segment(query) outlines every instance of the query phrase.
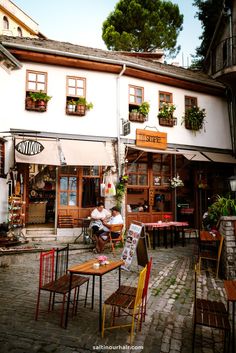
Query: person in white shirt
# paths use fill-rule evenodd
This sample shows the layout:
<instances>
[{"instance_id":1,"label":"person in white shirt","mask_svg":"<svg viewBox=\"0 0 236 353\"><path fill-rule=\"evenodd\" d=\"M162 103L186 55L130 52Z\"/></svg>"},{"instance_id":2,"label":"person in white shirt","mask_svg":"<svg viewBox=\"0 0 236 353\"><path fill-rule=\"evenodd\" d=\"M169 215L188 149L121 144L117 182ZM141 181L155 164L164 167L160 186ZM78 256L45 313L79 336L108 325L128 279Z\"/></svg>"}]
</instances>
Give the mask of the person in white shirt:
<instances>
[{"instance_id":1,"label":"person in white shirt","mask_svg":"<svg viewBox=\"0 0 236 353\"><path fill-rule=\"evenodd\" d=\"M109 219L111 215L111 213L107 210L104 208L104 204L101 202L100 202L95 209L91 212L91 216L92 220L90 224L90 228L92 228L93 232L93 234L97 234L100 230L103 230L103 224L102 222Z\"/></svg>"},{"instance_id":2,"label":"person in white shirt","mask_svg":"<svg viewBox=\"0 0 236 353\"><path fill-rule=\"evenodd\" d=\"M122 224L124 223L118 207L117 208L116 206L111 209L112 213L112 216L109 221L104 220L102 221L103 225L103 229L102 233L99 229L99 233L96 234L96 246L94 250L93 249L94 253L101 253L104 249L105 245L108 240L108 236L107 233L111 227L111 225L118 224ZM111 232L111 236L115 239L115 238L119 237L120 234L119 233Z\"/></svg>"}]
</instances>

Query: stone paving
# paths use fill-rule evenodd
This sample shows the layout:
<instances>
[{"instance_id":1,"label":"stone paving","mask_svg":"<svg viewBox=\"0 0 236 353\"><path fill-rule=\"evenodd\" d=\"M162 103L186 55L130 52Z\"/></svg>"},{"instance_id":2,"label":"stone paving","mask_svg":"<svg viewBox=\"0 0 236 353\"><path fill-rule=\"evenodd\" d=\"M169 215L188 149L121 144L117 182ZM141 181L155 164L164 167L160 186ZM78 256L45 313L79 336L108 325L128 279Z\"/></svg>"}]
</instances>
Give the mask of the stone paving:
<instances>
[{"instance_id":1,"label":"stone paving","mask_svg":"<svg viewBox=\"0 0 236 353\"><path fill-rule=\"evenodd\" d=\"M149 256L153 258L153 265L150 282L147 317L141 332L136 333L133 345L129 347L129 332L125 329L106 331L104 339L101 338L98 328L98 290L95 291L95 301L94 310L91 310L89 301L85 309L80 301L77 317L69 318L68 329L64 329L59 326L59 305L54 311L50 313L40 311L39 320L35 322L34 317L38 285L39 253L27 253L19 255L11 255L11 261L0 261L0 353L55 353L106 352L183 353L190 353L192 348L192 322L194 291L194 275L195 245L190 241L185 247L177 246L171 249L158 248L154 250L149 250ZM197 328L195 347L195 353L210 353L223 352L222 337L216 330ZM198 295L207 298L225 301L225 294L222 280L216 280L214 276L208 272L203 271L198 282ZM107 297L113 291L117 288L118 273L114 271L103 276L103 298ZM138 268L135 257L132 264L131 271L122 271L122 283L127 283L133 285L137 284ZM70 254L70 265L85 261L96 256L88 248L85 252L73 250ZM44 294L41 303L41 309L47 310L47 294ZM112 260L113 256L107 248L106 254ZM116 258L120 258L120 248L116 253ZM82 289L81 298L84 294Z\"/></svg>"}]
</instances>

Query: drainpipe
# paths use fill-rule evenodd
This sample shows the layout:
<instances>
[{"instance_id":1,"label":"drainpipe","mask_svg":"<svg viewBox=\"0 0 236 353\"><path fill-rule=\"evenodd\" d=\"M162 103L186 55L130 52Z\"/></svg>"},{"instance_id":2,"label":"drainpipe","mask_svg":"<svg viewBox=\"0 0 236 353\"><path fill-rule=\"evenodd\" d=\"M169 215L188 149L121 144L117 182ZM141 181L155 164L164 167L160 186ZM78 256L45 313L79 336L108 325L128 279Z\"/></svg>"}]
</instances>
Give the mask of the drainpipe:
<instances>
[{"instance_id":1,"label":"drainpipe","mask_svg":"<svg viewBox=\"0 0 236 353\"><path fill-rule=\"evenodd\" d=\"M122 176L121 175L121 165L120 160L121 162L120 153L120 121L121 123L120 114L120 105L121 101L120 96L120 79L121 77L124 73L126 69L126 64L123 64L123 65L122 69L117 78L116 85L116 108L117 128L117 167L118 177Z\"/></svg>"}]
</instances>

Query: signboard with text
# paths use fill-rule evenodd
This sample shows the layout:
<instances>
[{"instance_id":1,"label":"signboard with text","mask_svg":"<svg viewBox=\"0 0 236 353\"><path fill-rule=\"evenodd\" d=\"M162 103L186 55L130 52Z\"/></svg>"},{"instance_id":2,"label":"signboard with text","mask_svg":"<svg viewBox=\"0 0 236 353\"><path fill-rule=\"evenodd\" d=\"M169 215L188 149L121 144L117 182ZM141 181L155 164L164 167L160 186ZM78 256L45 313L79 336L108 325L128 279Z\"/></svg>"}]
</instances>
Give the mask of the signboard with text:
<instances>
[{"instance_id":1,"label":"signboard with text","mask_svg":"<svg viewBox=\"0 0 236 353\"><path fill-rule=\"evenodd\" d=\"M163 149L163 150L167 148L167 133L154 131L137 129L136 132L136 146L141 147L151 148L158 149Z\"/></svg>"}]
</instances>

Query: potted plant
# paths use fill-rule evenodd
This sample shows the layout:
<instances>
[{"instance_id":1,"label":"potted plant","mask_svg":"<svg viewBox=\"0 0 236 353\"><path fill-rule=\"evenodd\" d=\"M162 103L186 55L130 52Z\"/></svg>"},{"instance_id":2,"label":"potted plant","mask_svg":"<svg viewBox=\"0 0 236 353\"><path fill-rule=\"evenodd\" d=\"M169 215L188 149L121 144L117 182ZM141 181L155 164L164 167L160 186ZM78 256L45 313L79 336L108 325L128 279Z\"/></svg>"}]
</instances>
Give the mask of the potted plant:
<instances>
[{"instance_id":1,"label":"potted plant","mask_svg":"<svg viewBox=\"0 0 236 353\"><path fill-rule=\"evenodd\" d=\"M67 113L74 113L76 109L76 101L72 99L67 101L66 109Z\"/></svg>"},{"instance_id":2,"label":"potted plant","mask_svg":"<svg viewBox=\"0 0 236 353\"><path fill-rule=\"evenodd\" d=\"M173 114L176 108L176 106L175 105L171 103L163 102L159 110L159 112L157 116L159 120L159 125L172 127L177 124L177 118L173 117Z\"/></svg>"},{"instance_id":3,"label":"potted plant","mask_svg":"<svg viewBox=\"0 0 236 353\"><path fill-rule=\"evenodd\" d=\"M183 117L182 118L182 125L183 123L185 124L185 128L193 131L194 132L199 131L204 128L205 128L205 120L206 114L205 109L201 109L197 106L192 106L191 108L187 109Z\"/></svg>"},{"instance_id":4,"label":"potted plant","mask_svg":"<svg viewBox=\"0 0 236 353\"><path fill-rule=\"evenodd\" d=\"M80 97L76 102L76 109L77 115L82 116L84 116L85 115L87 110L89 110L93 108L93 103L90 102L90 103L87 102L85 97Z\"/></svg>"},{"instance_id":5,"label":"potted plant","mask_svg":"<svg viewBox=\"0 0 236 353\"><path fill-rule=\"evenodd\" d=\"M208 209L207 220L205 216L205 223L206 221L209 223L211 227L215 227L219 221L222 215L223 216L235 216L236 214L236 199L232 198L231 197L230 195L225 197L218 195L217 195L216 200Z\"/></svg>"},{"instance_id":6,"label":"potted plant","mask_svg":"<svg viewBox=\"0 0 236 353\"><path fill-rule=\"evenodd\" d=\"M133 108L129 114L129 120L135 122L145 122L149 113L150 108L150 104L149 103L144 101L141 105L134 109Z\"/></svg>"},{"instance_id":7,"label":"potted plant","mask_svg":"<svg viewBox=\"0 0 236 353\"><path fill-rule=\"evenodd\" d=\"M36 111L37 110L42 111L46 111L47 103L52 97L47 95L45 92L41 91L37 92L29 92L29 96L35 104Z\"/></svg>"}]
</instances>

